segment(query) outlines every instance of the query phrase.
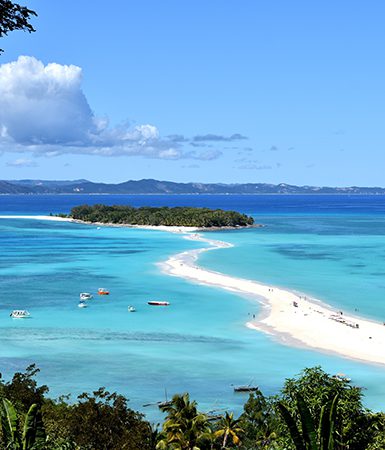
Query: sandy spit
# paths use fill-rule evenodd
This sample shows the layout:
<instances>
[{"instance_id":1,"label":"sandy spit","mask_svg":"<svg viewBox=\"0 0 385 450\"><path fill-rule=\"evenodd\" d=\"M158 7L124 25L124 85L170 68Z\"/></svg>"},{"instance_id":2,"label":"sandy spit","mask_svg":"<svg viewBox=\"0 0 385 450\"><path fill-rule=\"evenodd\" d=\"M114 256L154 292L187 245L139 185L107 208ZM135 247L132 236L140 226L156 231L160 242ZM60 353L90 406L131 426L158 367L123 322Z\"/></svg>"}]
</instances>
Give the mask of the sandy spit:
<instances>
[{"instance_id":1,"label":"sandy spit","mask_svg":"<svg viewBox=\"0 0 385 450\"><path fill-rule=\"evenodd\" d=\"M360 317L346 314L316 299L278 287L260 283L256 281L238 278L201 268L196 263L200 253L221 248L231 247L231 244L204 238L202 235L196 233L186 236L186 238L208 243L210 247L183 252L169 258L166 262L160 263L161 269L167 274L184 278L200 284L219 287L228 290L253 298L262 305L262 311L259 317L245 323L248 328L267 333L286 345L301 346L339 355L348 358L372 363L385 364L385 323L381 323Z\"/></svg>"}]
</instances>

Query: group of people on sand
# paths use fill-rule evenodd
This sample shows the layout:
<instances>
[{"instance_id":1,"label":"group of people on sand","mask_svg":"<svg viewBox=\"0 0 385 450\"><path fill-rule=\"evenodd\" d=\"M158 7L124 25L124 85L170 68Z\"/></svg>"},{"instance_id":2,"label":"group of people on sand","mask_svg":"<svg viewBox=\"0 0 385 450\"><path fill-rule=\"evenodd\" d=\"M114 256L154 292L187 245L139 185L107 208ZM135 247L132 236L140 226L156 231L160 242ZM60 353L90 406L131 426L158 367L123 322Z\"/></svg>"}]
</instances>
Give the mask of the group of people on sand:
<instances>
[{"instance_id":1,"label":"group of people on sand","mask_svg":"<svg viewBox=\"0 0 385 450\"><path fill-rule=\"evenodd\" d=\"M340 310L338 314L333 314L329 316L329 319L336 321L345 325L349 326L353 328L359 328L359 324L358 323L354 323L346 320L341 316L343 316L343 312L341 311Z\"/></svg>"}]
</instances>

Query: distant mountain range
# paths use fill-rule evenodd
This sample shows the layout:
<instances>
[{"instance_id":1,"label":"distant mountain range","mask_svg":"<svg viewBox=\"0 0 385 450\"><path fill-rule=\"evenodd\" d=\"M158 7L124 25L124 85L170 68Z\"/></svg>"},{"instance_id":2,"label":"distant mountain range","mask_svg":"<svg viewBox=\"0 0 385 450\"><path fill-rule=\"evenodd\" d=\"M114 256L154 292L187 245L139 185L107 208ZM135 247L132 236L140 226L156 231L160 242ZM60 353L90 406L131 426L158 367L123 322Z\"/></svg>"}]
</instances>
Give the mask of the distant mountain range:
<instances>
[{"instance_id":1,"label":"distant mountain range","mask_svg":"<svg viewBox=\"0 0 385 450\"><path fill-rule=\"evenodd\" d=\"M27 180L0 180L0 194L116 194L243 194L247 195L254 194L385 194L385 188L377 187L333 187L299 186L286 184L248 183L242 184L206 183L179 183L167 181L160 181L152 179L132 180L117 184L97 183L83 179L70 181Z\"/></svg>"}]
</instances>

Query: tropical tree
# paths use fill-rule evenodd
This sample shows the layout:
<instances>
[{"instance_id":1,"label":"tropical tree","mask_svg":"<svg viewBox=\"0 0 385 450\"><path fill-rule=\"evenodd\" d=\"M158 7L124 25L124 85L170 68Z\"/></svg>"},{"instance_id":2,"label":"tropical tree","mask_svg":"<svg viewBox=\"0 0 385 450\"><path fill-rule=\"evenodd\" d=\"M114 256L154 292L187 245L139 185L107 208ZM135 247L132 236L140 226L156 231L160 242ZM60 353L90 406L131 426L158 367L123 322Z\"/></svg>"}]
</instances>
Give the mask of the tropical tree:
<instances>
[{"instance_id":1,"label":"tropical tree","mask_svg":"<svg viewBox=\"0 0 385 450\"><path fill-rule=\"evenodd\" d=\"M362 404L362 388L351 385L349 379L329 375L319 367L305 369L297 378L287 379L280 395L275 402L278 411L280 407L277 404L282 403L296 420L298 427L301 428L298 406L298 394L302 397L315 423L319 425L324 405L331 401L338 393L338 401L334 424L336 440L335 449L361 450L366 448L373 439L372 423L376 420ZM286 442L282 428L279 432L281 436L280 439Z\"/></svg>"},{"instance_id":2,"label":"tropical tree","mask_svg":"<svg viewBox=\"0 0 385 450\"><path fill-rule=\"evenodd\" d=\"M275 412L274 406L271 399L265 397L259 389L258 390L250 394L248 399L244 406L244 410L240 418L241 420L240 426L242 427L244 431L242 440L243 446L248 449L251 448L261 450L269 450L279 448L277 442L278 433L279 429L280 419Z\"/></svg>"},{"instance_id":3,"label":"tropical tree","mask_svg":"<svg viewBox=\"0 0 385 450\"><path fill-rule=\"evenodd\" d=\"M278 406L284 420L289 430L292 439L297 450L334 450L335 446L335 423L337 402L339 394L338 394L326 404L322 408L319 423L317 426L304 400L300 394L296 394L297 406L300 418L301 428L297 427L296 417L292 416L289 411L283 403L279 401Z\"/></svg>"},{"instance_id":4,"label":"tropical tree","mask_svg":"<svg viewBox=\"0 0 385 450\"><path fill-rule=\"evenodd\" d=\"M25 414L33 403L41 407L45 400L44 396L49 390L46 385L39 386L35 378L40 371L35 364L31 364L26 368L25 372L16 372L10 381L5 383L0 381L0 397L9 399L17 410L19 414Z\"/></svg>"},{"instance_id":5,"label":"tropical tree","mask_svg":"<svg viewBox=\"0 0 385 450\"><path fill-rule=\"evenodd\" d=\"M81 449L114 450L151 450L151 429L148 423L142 420L143 416L127 407L127 400L124 396L109 392L102 387L91 395L86 393L79 395L77 404L71 405L66 405L65 410L61 404L61 413L65 412L66 418L62 425L66 429L65 437L68 441L76 443Z\"/></svg>"},{"instance_id":6,"label":"tropical tree","mask_svg":"<svg viewBox=\"0 0 385 450\"><path fill-rule=\"evenodd\" d=\"M42 420L40 408L35 403L30 407L25 417L23 427L20 428L16 410L11 402L7 399L3 399L1 403L0 410L1 424L3 439L7 449L14 450L35 450L44 446L46 441L46 436Z\"/></svg>"},{"instance_id":7,"label":"tropical tree","mask_svg":"<svg viewBox=\"0 0 385 450\"><path fill-rule=\"evenodd\" d=\"M182 395L174 395L169 405L161 407L161 410L167 413L163 426L162 432L160 434L156 449L161 450L171 449L184 450L204 450L210 447L210 428L207 416L197 411L197 403L194 401L190 401L188 392Z\"/></svg>"},{"instance_id":8,"label":"tropical tree","mask_svg":"<svg viewBox=\"0 0 385 450\"><path fill-rule=\"evenodd\" d=\"M233 413L226 412L224 417L221 418L218 424L219 429L215 431L214 436L222 439L222 449L225 449L227 444L228 439L231 440L234 445L240 445L240 436L243 432L243 429L239 425L242 419L234 419Z\"/></svg>"},{"instance_id":9,"label":"tropical tree","mask_svg":"<svg viewBox=\"0 0 385 450\"><path fill-rule=\"evenodd\" d=\"M35 30L29 21L32 16L37 16L36 12L18 4L12 2L8 0L0 0L0 38L6 36L10 32L16 30L21 30L26 31L30 33L35 31ZM4 49L0 49L0 53L2 53Z\"/></svg>"}]
</instances>

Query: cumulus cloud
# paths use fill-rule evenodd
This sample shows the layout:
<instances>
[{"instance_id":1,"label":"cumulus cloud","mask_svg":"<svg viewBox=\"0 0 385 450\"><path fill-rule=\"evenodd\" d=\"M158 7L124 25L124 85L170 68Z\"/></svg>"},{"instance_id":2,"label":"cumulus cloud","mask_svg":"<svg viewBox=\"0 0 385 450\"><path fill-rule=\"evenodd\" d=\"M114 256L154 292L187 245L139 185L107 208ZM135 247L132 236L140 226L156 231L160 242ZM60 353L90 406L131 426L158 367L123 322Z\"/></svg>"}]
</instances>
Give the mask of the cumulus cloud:
<instances>
[{"instance_id":1,"label":"cumulus cloud","mask_svg":"<svg viewBox=\"0 0 385 450\"><path fill-rule=\"evenodd\" d=\"M172 149L170 143L160 140L157 127L147 124L131 127L127 122L115 127L108 127L108 120L94 115L81 88L82 70L77 66L52 63L45 65L33 57L21 56L17 61L0 65L0 141L3 147L12 145L14 151L30 151L36 155L53 156L66 153L95 154L106 156L143 154L144 156L159 157L166 151L166 158Z\"/></svg>"},{"instance_id":2,"label":"cumulus cloud","mask_svg":"<svg viewBox=\"0 0 385 450\"><path fill-rule=\"evenodd\" d=\"M91 135L98 132L97 123L94 119L92 112L81 89L81 68L74 66L64 66L57 64L49 64L45 67L43 63L32 57L21 56L17 61L0 66L0 109L1 137L13 139L17 143L23 145L59 144L66 145L83 145L91 139Z\"/></svg>"},{"instance_id":3,"label":"cumulus cloud","mask_svg":"<svg viewBox=\"0 0 385 450\"><path fill-rule=\"evenodd\" d=\"M0 65L0 151L15 152L29 152L36 156L52 157L64 154L87 154L105 156L133 156L138 155L146 157L174 160L186 158L208 160L219 157L222 153L218 151L204 152L184 151L182 144L192 140L176 134L162 138L154 125L148 124L133 125L126 122L114 127L109 126L108 119L95 116L81 87L82 71L80 67L53 63L45 65L34 57L22 56L16 61ZM240 134L234 134L227 138L214 135L201 136L201 140L230 140L245 139Z\"/></svg>"}]
</instances>

